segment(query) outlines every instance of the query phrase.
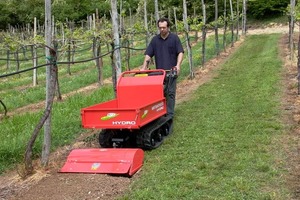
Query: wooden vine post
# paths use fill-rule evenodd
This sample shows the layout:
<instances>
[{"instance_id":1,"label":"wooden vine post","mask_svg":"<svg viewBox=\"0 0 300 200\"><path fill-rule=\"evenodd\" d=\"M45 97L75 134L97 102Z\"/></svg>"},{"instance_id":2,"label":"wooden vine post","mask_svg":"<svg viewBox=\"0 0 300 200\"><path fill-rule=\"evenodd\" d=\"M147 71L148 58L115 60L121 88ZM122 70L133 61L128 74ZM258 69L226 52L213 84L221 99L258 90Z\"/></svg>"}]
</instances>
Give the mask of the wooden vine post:
<instances>
[{"instance_id":1,"label":"wooden vine post","mask_svg":"<svg viewBox=\"0 0 300 200\"><path fill-rule=\"evenodd\" d=\"M177 21L176 9L177 8L173 7L174 18L175 26L175 31L177 35L178 26Z\"/></svg>"},{"instance_id":2,"label":"wooden vine post","mask_svg":"<svg viewBox=\"0 0 300 200\"><path fill-rule=\"evenodd\" d=\"M27 145L24 158L25 170L23 176L25 177L33 172L32 158L32 154L34 144L37 137L42 127L44 126L44 138L42 150L42 155L41 162L43 166L47 166L49 160L51 145L51 114L52 106L55 94L55 90L57 81L57 77L56 52L53 48L50 47L51 43L52 34L51 27L51 0L45 0L45 43L46 43L45 47L46 61L48 65L46 69L46 104L44 112L39 122L35 128Z\"/></svg>"},{"instance_id":3,"label":"wooden vine post","mask_svg":"<svg viewBox=\"0 0 300 200\"><path fill-rule=\"evenodd\" d=\"M290 18L289 23L289 44L290 56L290 60L293 60L294 50L294 38L293 40L294 34L295 17L295 0L291 0L290 3L290 13L289 20Z\"/></svg>"},{"instance_id":4,"label":"wooden vine post","mask_svg":"<svg viewBox=\"0 0 300 200\"><path fill-rule=\"evenodd\" d=\"M192 53L190 42L189 33L188 35L189 29L189 28L187 20L187 11L186 0L183 0L183 16L185 31L186 43L188 55L189 66L190 68L190 73L189 78L192 79L194 78L193 66Z\"/></svg>"},{"instance_id":5,"label":"wooden vine post","mask_svg":"<svg viewBox=\"0 0 300 200\"><path fill-rule=\"evenodd\" d=\"M247 8L247 0L243 0L243 4L242 15L242 35L246 35L246 24L247 18L246 14Z\"/></svg>"},{"instance_id":6,"label":"wooden vine post","mask_svg":"<svg viewBox=\"0 0 300 200\"><path fill-rule=\"evenodd\" d=\"M215 22L214 26L215 34L215 43L216 55L219 56L220 52L219 43L218 28L218 0L215 0Z\"/></svg>"},{"instance_id":7,"label":"wooden vine post","mask_svg":"<svg viewBox=\"0 0 300 200\"><path fill-rule=\"evenodd\" d=\"M147 10L147 1L144 1L144 24L146 32L146 47L147 47L150 41L149 40L150 35L148 25Z\"/></svg>"},{"instance_id":8,"label":"wooden vine post","mask_svg":"<svg viewBox=\"0 0 300 200\"><path fill-rule=\"evenodd\" d=\"M236 25L237 23L236 32L236 42L239 38L239 32L240 26L239 25L240 13L239 4L239 0L237 0L237 4L236 7L237 5L236 10Z\"/></svg>"},{"instance_id":9,"label":"wooden vine post","mask_svg":"<svg viewBox=\"0 0 300 200\"><path fill-rule=\"evenodd\" d=\"M299 33L298 42L298 55L297 66L298 76L297 74L298 84L298 95L300 95L300 35ZM299 27L299 32L300 30L300 25Z\"/></svg>"},{"instance_id":10,"label":"wooden vine post","mask_svg":"<svg viewBox=\"0 0 300 200\"><path fill-rule=\"evenodd\" d=\"M48 164L48 159L50 154L51 140L51 110L49 110L49 114L46 120L45 119L44 130L44 138L42 156L42 165L45 166ZM51 23L52 19L51 14L51 0L45 0L45 40L46 46L51 47L52 32L51 27L52 29ZM51 89L51 84L53 73L52 66L50 65L51 66L46 68L46 108L50 107L51 101L51 95L54 90L55 92L55 87ZM46 58L51 57L50 50L50 49L46 47L45 50ZM50 64L51 60L46 60L46 62Z\"/></svg>"},{"instance_id":11,"label":"wooden vine post","mask_svg":"<svg viewBox=\"0 0 300 200\"><path fill-rule=\"evenodd\" d=\"M115 91L116 93L116 86L118 77L121 75L121 59L120 42L119 31L118 26L119 28L118 21L117 2L117 0L111 0L111 18L112 22L113 40L113 46L114 54L113 52L114 58L113 57L114 62L112 63L114 63L112 67L113 67L113 83ZM114 75L115 73L115 77Z\"/></svg>"},{"instance_id":12,"label":"wooden vine post","mask_svg":"<svg viewBox=\"0 0 300 200\"><path fill-rule=\"evenodd\" d=\"M51 77L48 84L49 84L49 90L47 91L47 95L46 106L43 115L35 128L27 145L24 158L25 170L24 174L21 175L24 177L33 173L32 157L34 144L39 133L43 126L44 126L44 141L42 151L42 157L41 162L43 166L47 166L48 164L50 152L51 144L51 132L51 114L53 102L54 101L55 91L57 80L57 72L56 57L56 53L53 49L49 49L49 58L48 56L49 66L46 68L52 71L50 72L51 76Z\"/></svg>"},{"instance_id":13,"label":"wooden vine post","mask_svg":"<svg viewBox=\"0 0 300 200\"><path fill-rule=\"evenodd\" d=\"M158 0L156 0L154 1L155 5L154 4L155 8L155 15L156 23L158 21L160 17L159 14L158 4ZM157 34L159 34L159 30L157 30Z\"/></svg>"},{"instance_id":14,"label":"wooden vine post","mask_svg":"<svg viewBox=\"0 0 300 200\"><path fill-rule=\"evenodd\" d=\"M156 23L160 17L159 14L158 4L158 0L156 0L154 1L155 5L154 4L155 8L155 15Z\"/></svg>"},{"instance_id":15,"label":"wooden vine post","mask_svg":"<svg viewBox=\"0 0 300 200\"><path fill-rule=\"evenodd\" d=\"M37 66L37 52L36 43L36 39L35 39L37 35L37 19L35 16L34 21L34 45L32 47L33 62L33 66L35 67ZM37 69L35 68L33 71L33 86L36 86L37 84Z\"/></svg>"},{"instance_id":16,"label":"wooden vine post","mask_svg":"<svg viewBox=\"0 0 300 200\"><path fill-rule=\"evenodd\" d=\"M203 20L202 31L202 66L204 66L206 54L205 51L206 53L206 8L204 0L201 0L202 8L203 18L202 22Z\"/></svg>"},{"instance_id":17,"label":"wooden vine post","mask_svg":"<svg viewBox=\"0 0 300 200\"><path fill-rule=\"evenodd\" d=\"M224 52L226 52L226 48L227 44L226 40L227 26L227 22L228 24L227 19L227 9L226 11L227 7L227 3L226 0L224 0L224 11L223 15L224 21L223 36L223 44Z\"/></svg>"},{"instance_id":18,"label":"wooden vine post","mask_svg":"<svg viewBox=\"0 0 300 200\"><path fill-rule=\"evenodd\" d=\"M231 20L231 47L235 46L234 45L234 18L233 9L232 0L229 0L230 6Z\"/></svg>"}]
</instances>

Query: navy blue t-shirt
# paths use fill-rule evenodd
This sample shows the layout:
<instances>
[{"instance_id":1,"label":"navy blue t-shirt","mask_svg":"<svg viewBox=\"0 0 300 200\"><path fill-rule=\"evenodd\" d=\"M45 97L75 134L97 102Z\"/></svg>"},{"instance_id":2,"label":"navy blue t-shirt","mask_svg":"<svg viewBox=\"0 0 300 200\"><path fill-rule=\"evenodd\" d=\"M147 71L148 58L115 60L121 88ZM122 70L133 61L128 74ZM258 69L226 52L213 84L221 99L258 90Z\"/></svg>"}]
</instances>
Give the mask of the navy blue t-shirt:
<instances>
[{"instance_id":1,"label":"navy blue t-shirt","mask_svg":"<svg viewBox=\"0 0 300 200\"><path fill-rule=\"evenodd\" d=\"M154 36L146 50L145 55L147 55L151 57L155 56L155 60L156 68L159 69L169 70L177 64L177 57L180 52L184 52L182 45L178 36L177 35L170 32L167 38L165 39L161 38L160 34Z\"/></svg>"}]
</instances>

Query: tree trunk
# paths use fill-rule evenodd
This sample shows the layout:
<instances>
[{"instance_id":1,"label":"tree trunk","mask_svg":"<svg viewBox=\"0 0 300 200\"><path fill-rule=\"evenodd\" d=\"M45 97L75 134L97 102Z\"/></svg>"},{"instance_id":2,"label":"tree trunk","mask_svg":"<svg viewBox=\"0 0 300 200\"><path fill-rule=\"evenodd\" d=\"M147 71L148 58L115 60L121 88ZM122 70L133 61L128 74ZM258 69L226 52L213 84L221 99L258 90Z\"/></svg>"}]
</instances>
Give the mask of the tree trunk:
<instances>
[{"instance_id":1,"label":"tree trunk","mask_svg":"<svg viewBox=\"0 0 300 200\"><path fill-rule=\"evenodd\" d=\"M233 9L232 0L229 0L230 5L231 19L231 47L235 46L234 45L234 16Z\"/></svg>"},{"instance_id":2,"label":"tree trunk","mask_svg":"<svg viewBox=\"0 0 300 200\"><path fill-rule=\"evenodd\" d=\"M218 28L218 0L215 0L215 28L214 26L215 32L215 43L216 55L218 56L220 53L219 47L219 43Z\"/></svg>"},{"instance_id":3,"label":"tree trunk","mask_svg":"<svg viewBox=\"0 0 300 200\"><path fill-rule=\"evenodd\" d=\"M297 77L298 81L298 95L300 95L300 35L299 33L298 42L298 56L297 67L298 73ZM300 25L299 27L299 32L300 30Z\"/></svg>"},{"instance_id":4,"label":"tree trunk","mask_svg":"<svg viewBox=\"0 0 300 200\"><path fill-rule=\"evenodd\" d=\"M37 54L36 41L33 42L35 42L33 46L32 45L32 49L33 65L35 67L37 67ZM36 86L37 84L37 69L34 69L33 72L33 86ZM36 37L37 33L37 20L38 19L34 18L34 38Z\"/></svg>"},{"instance_id":5,"label":"tree trunk","mask_svg":"<svg viewBox=\"0 0 300 200\"><path fill-rule=\"evenodd\" d=\"M227 44L226 40L227 38L226 39L227 34L226 36L227 32L227 4L226 0L224 0L224 26L223 30L224 28L223 37L223 44L224 52L226 52L226 48Z\"/></svg>"},{"instance_id":6,"label":"tree trunk","mask_svg":"<svg viewBox=\"0 0 300 200\"><path fill-rule=\"evenodd\" d=\"M204 66L206 54L206 9L205 5L204 0L201 0L202 4L203 20L202 35L202 66Z\"/></svg>"},{"instance_id":7,"label":"tree trunk","mask_svg":"<svg viewBox=\"0 0 300 200\"><path fill-rule=\"evenodd\" d=\"M7 114L7 108L2 100L0 100L0 104L3 106L4 110L4 116L8 115Z\"/></svg>"},{"instance_id":8,"label":"tree trunk","mask_svg":"<svg viewBox=\"0 0 300 200\"><path fill-rule=\"evenodd\" d=\"M94 58L97 57L97 47L96 46L97 38L94 36L92 40L92 55ZM95 65L97 65L97 61L95 60L94 59Z\"/></svg>"},{"instance_id":9,"label":"tree trunk","mask_svg":"<svg viewBox=\"0 0 300 200\"><path fill-rule=\"evenodd\" d=\"M177 19L176 8L175 7L173 8L174 14L175 27L175 31L177 35L178 26L177 23Z\"/></svg>"},{"instance_id":10,"label":"tree trunk","mask_svg":"<svg viewBox=\"0 0 300 200\"><path fill-rule=\"evenodd\" d=\"M156 0L154 1L155 5L154 4L155 8L155 15L156 23L160 17L159 14L158 4L158 0Z\"/></svg>"},{"instance_id":11,"label":"tree trunk","mask_svg":"<svg viewBox=\"0 0 300 200\"><path fill-rule=\"evenodd\" d=\"M7 63L6 70L8 74L8 70L10 69L10 51L8 48L7 53Z\"/></svg>"},{"instance_id":12,"label":"tree trunk","mask_svg":"<svg viewBox=\"0 0 300 200\"><path fill-rule=\"evenodd\" d=\"M293 38L294 34L294 26L295 20L294 22L295 12L295 0L291 0L290 3L290 12L289 29L289 45L290 55L290 59L293 60L294 48L294 42Z\"/></svg>"},{"instance_id":13,"label":"tree trunk","mask_svg":"<svg viewBox=\"0 0 300 200\"><path fill-rule=\"evenodd\" d=\"M189 29L187 19L187 11L186 0L183 0L183 11L184 9L183 17L185 30L186 40L187 42L186 43L188 54L189 65L190 69L190 73L189 78L192 79L194 78L193 65L192 55L192 51L190 43L189 35L188 32L189 34Z\"/></svg>"},{"instance_id":14,"label":"tree trunk","mask_svg":"<svg viewBox=\"0 0 300 200\"><path fill-rule=\"evenodd\" d=\"M96 53L95 55L96 59L96 65L98 72L98 83L101 85L103 85L103 70L102 72L103 66L103 61L101 56L100 58L101 52L101 44L99 40L96 44L97 44Z\"/></svg>"},{"instance_id":15,"label":"tree trunk","mask_svg":"<svg viewBox=\"0 0 300 200\"><path fill-rule=\"evenodd\" d=\"M147 11L147 1L145 0L144 3L144 24L146 32L146 47L147 47L150 41L149 40L150 35L149 32L148 24Z\"/></svg>"},{"instance_id":16,"label":"tree trunk","mask_svg":"<svg viewBox=\"0 0 300 200\"><path fill-rule=\"evenodd\" d=\"M51 108L53 99L52 95L55 91L55 84L51 84L53 80L55 83L56 79L52 80L56 73L54 69L51 69L54 67L50 65L51 66L46 68L46 109L48 109L49 115L46 117L44 127L44 139L42 153L42 164L43 166L47 166L49 158L51 145ZM51 24L51 0L45 0L45 42L48 48L45 48L45 53L47 58L53 58L50 52L51 40L52 40L51 35L52 37ZM50 64L50 61L49 60L46 62Z\"/></svg>"},{"instance_id":17,"label":"tree trunk","mask_svg":"<svg viewBox=\"0 0 300 200\"><path fill-rule=\"evenodd\" d=\"M57 96L57 100L61 101L62 99L62 95L60 90L60 86L58 76L58 70L55 70L56 83L56 87L54 88L56 88ZM53 61L53 66L54 64L56 68L57 67L56 65L58 54L58 43L59 42L55 41L53 43L55 54L53 52L53 54L55 57L52 56L54 60Z\"/></svg>"},{"instance_id":18,"label":"tree trunk","mask_svg":"<svg viewBox=\"0 0 300 200\"><path fill-rule=\"evenodd\" d=\"M245 35L246 35L246 30L247 32L246 27L246 23L247 19L246 18L247 4L247 0L243 0L243 4L242 19L242 34Z\"/></svg>"},{"instance_id":19,"label":"tree trunk","mask_svg":"<svg viewBox=\"0 0 300 200\"><path fill-rule=\"evenodd\" d=\"M72 63L74 63L75 59L76 45L76 43L73 39L72 42Z\"/></svg>"},{"instance_id":20,"label":"tree trunk","mask_svg":"<svg viewBox=\"0 0 300 200\"><path fill-rule=\"evenodd\" d=\"M70 62L71 64L71 39L69 39L68 42L68 48L67 52L69 53L67 53L68 65L67 70L69 75L71 75L70 64L71 66Z\"/></svg>"},{"instance_id":21,"label":"tree trunk","mask_svg":"<svg viewBox=\"0 0 300 200\"><path fill-rule=\"evenodd\" d=\"M51 75L50 82L48 83L51 89L48 91L47 95L48 97L46 101L46 107L42 116L39 122L35 128L27 145L24 158L25 168L25 174L22 175L25 177L28 175L32 174L33 170L32 161L32 150L37 137L44 124L44 130L49 130L51 129L47 129L46 124L47 120L49 120L51 116L51 112L55 94L55 88L57 80L57 65L55 64L56 60L56 54L54 50L51 50L50 56L55 59L51 60L52 63L46 68L50 68L51 72L50 71ZM42 165L45 166L48 164L49 157L50 153L51 141L51 134L47 132L47 135L45 132L44 137L44 142L42 152Z\"/></svg>"},{"instance_id":22,"label":"tree trunk","mask_svg":"<svg viewBox=\"0 0 300 200\"><path fill-rule=\"evenodd\" d=\"M113 50L110 56L111 60L112 72L112 76L113 88L115 96L116 98L117 92L117 80L116 71L114 65L115 67L114 56L114 52ZM111 46L112 44L112 49L115 49L114 44L112 41Z\"/></svg>"},{"instance_id":23,"label":"tree trunk","mask_svg":"<svg viewBox=\"0 0 300 200\"><path fill-rule=\"evenodd\" d=\"M237 0L237 8L236 12L237 10L236 14L237 12L236 16L237 14L236 21L236 42L239 38L239 26L240 28L239 23L239 14L240 16L239 7L239 0Z\"/></svg>"},{"instance_id":24,"label":"tree trunk","mask_svg":"<svg viewBox=\"0 0 300 200\"><path fill-rule=\"evenodd\" d=\"M126 47L125 52L126 50L125 54L126 52L126 67L127 71L130 71L130 43L129 39L127 39L123 42L127 43L125 45Z\"/></svg>"},{"instance_id":25,"label":"tree trunk","mask_svg":"<svg viewBox=\"0 0 300 200\"><path fill-rule=\"evenodd\" d=\"M14 54L16 62L16 71L18 72L20 68L19 54L19 51L18 48ZM21 76L19 73L19 78Z\"/></svg>"},{"instance_id":26,"label":"tree trunk","mask_svg":"<svg viewBox=\"0 0 300 200\"><path fill-rule=\"evenodd\" d=\"M120 39L118 27L118 21L117 4L117 0L111 0L111 4L112 16L112 25L114 44L114 64L113 68L115 69L116 73L116 78L118 78L121 74L121 60L120 43ZM116 84L116 80L114 80L114 84Z\"/></svg>"}]
</instances>

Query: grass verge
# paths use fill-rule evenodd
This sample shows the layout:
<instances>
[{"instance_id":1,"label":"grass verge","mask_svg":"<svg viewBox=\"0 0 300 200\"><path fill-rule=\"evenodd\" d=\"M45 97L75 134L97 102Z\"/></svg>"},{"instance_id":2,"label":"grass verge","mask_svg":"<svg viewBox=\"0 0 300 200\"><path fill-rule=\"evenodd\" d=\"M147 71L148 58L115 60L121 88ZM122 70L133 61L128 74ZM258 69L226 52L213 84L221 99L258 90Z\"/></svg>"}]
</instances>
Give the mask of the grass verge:
<instances>
[{"instance_id":1,"label":"grass verge","mask_svg":"<svg viewBox=\"0 0 300 200\"><path fill-rule=\"evenodd\" d=\"M277 139L283 135L284 127L280 120L280 76L282 63L278 57L277 43L280 35L249 36L244 43L238 50L224 65L219 72L219 76L212 81L202 86L193 95L193 99L176 107L176 112L174 132L159 149L146 152L144 164L140 178L134 181L131 187L130 192L119 199L288 199L288 192L281 177L284 172L284 168L278 164L278 160L282 160L282 153Z\"/></svg>"}]
</instances>

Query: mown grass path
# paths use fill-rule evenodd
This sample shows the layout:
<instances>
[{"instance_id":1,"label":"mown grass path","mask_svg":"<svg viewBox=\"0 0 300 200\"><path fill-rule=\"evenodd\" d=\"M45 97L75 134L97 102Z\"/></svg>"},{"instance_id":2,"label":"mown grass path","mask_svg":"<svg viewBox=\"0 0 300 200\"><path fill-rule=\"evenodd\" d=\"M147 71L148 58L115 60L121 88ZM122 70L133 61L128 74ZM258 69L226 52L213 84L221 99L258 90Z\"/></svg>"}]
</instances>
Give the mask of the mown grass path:
<instances>
[{"instance_id":1,"label":"mown grass path","mask_svg":"<svg viewBox=\"0 0 300 200\"><path fill-rule=\"evenodd\" d=\"M279 138L283 136L285 128L281 120L280 99L282 94L280 78L282 69L282 64L278 54L279 33L270 35L259 35L247 37L244 43L230 58L219 71L219 75L211 81L201 86L193 95L192 99L178 105L176 111L174 134L170 136L160 148L154 151L147 152L143 169L140 178L133 183L130 193L120 199L289 199L289 192L284 183L282 176L285 172L283 161L284 154L280 147Z\"/></svg>"}]
</instances>

